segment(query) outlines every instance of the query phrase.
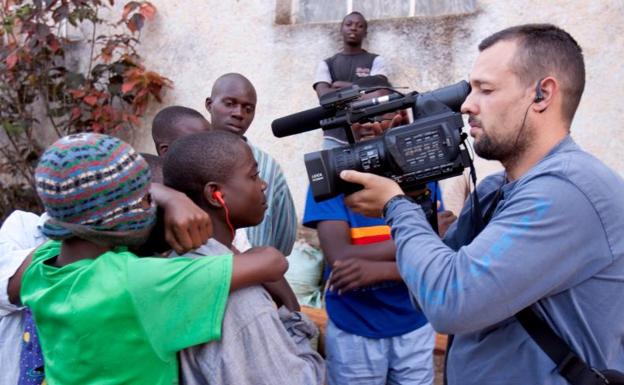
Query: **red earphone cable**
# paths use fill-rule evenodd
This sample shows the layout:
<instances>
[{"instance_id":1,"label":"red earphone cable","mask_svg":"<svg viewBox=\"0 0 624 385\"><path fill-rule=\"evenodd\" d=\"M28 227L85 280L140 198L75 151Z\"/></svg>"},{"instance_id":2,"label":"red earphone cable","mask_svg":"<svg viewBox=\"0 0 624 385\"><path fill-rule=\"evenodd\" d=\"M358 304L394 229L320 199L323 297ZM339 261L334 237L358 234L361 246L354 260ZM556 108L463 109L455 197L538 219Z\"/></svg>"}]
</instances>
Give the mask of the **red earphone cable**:
<instances>
[{"instance_id":1,"label":"red earphone cable","mask_svg":"<svg viewBox=\"0 0 624 385\"><path fill-rule=\"evenodd\" d=\"M226 222L231 232L232 238L233 240L235 236L235 231L232 224L230 220L230 217L229 210L225 202L221 196L221 194L215 194L216 198L223 207L225 211L226 218Z\"/></svg>"}]
</instances>

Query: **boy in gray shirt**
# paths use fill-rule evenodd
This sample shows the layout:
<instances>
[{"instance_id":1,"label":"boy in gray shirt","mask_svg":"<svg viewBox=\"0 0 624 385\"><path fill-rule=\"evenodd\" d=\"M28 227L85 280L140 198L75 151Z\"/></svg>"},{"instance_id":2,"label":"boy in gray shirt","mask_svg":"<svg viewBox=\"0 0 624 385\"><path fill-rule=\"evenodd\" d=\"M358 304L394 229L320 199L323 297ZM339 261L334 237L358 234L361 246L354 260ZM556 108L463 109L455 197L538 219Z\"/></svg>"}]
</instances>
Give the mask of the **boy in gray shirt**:
<instances>
[{"instance_id":1,"label":"boy in gray shirt","mask_svg":"<svg viewBox=\"0 0 624 385\"><path fill-rule=\"evenodd\" d=\"M187 384L299 384L308 385L325 383L325 365L320 355L311 348L308 340L317 334L316 327L300 312L292 312L283 307L277 311L269 293L260 286L255 286L230 294L223 322L221 341L200 345L181 352L181 364L183 381ZM195 134L180 139L173 144L166 155L163 169L165 184L186 194L210 215L213 225L213 238L201 247L184 256L193 257L213 255L232 249L232 241L236 229L256 225L262 220L267 206L264 191L267 185L258 175L257 165L249 146L237 135L222 131Z\"/></svg>"}]
</instances>

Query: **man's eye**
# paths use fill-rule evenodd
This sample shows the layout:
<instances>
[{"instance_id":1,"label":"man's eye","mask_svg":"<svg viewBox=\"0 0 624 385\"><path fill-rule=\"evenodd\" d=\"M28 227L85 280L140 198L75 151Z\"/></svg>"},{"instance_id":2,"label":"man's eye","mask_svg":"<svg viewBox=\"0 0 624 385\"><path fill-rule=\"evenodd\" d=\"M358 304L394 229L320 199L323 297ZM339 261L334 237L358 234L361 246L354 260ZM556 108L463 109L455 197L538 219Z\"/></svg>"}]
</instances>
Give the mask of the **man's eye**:
<instances>
[{"instance_id":1,"label":"man's eye","mask_svg":"<svg viewBox=\"0 0 624 385\"><path fill-rule=\"evenodd\" d=\"M492 93L494 91L491 89L481 89L481 92L486 95L488 95Z\"/></svg>"}]
</instances>

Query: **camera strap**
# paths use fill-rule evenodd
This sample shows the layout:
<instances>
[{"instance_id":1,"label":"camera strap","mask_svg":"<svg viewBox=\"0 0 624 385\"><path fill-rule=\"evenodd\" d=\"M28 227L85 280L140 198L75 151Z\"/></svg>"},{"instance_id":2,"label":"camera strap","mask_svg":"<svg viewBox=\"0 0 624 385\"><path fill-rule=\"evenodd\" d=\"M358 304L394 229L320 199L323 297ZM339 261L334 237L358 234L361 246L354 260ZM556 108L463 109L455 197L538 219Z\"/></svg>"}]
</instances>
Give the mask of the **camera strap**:
<instances>
[{"instance_id":1,"label":"camera strap","mask_svg":"<svg viewBox=\"0 0 624 385\"><path fill-rule=\"evenodd\" d=\"M549 357L557 366L557 370L571 385L595 385L616 384L619 382L611 382L602 373L595 369L590 367L587 363L570 349L567 343L561 339L543 319L539 317L533 306L529 306L516 314L515 316L523 327L534 341Z\"/></svg>"}]
</instances>

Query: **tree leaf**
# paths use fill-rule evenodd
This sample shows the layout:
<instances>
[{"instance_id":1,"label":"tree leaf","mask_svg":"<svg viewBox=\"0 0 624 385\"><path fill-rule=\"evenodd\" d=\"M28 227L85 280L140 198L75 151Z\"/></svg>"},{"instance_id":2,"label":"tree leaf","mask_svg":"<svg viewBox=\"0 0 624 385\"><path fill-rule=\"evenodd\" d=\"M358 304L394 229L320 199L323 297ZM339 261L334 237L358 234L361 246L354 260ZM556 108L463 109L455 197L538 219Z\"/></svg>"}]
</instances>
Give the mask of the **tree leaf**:
<instances>
[{"instance_id":1,"label":"tree leaf","mask_svg":"<svg viewBox=\"0 0 624 385\"><path fill-rule=\"evenodd\" d=\"M69 14L69 8L68 4L63 4L54 11L52 16L55 22L59 22L67 18Z\"/></svg>"},{"instance_id":2,"label":"tree leaf","mask_svg":"<svg viewBox=\"0 0 624 385\"><path fill-rule=\"evenodd\" d=\"M127 25L131 32L136 32L142 29L144 22L145 17L141 14L139 13L135 13L130 19L127 23Z\"/></svg>"},{"instance_id":3,"label":"tree leaf","mask_svg":"<svg viewBox=\"0 0 624 385\"><path fill-rule=\"evenodd\" d=\"M128 93L133 90L135 86L139 83L140 79L131 79L133 80L128 80L124 82L121 88L122 93Z\"/></svg>"},{"instance_id":4,"label":"tree leaf","mask_svg":"<svg viewBox=\"0 0 624 385\"><path fill-rule=\"evenodd\" d=\"M7 70L12 70L10 69L14 68L18 61L18 53L16 52L12 52L6 59L6 66Z\"/></svg>"},{"instance_id":5,"label":"tree leaf","mask_svg":"<svg viewBox=\"0 0 624 385\"><path fill-rule=\"evenodd\" d=\"M130 1L124 6L122 16L122 20L126 20L129 14L138 7L140 6L140 3L136 1Z\"/></svg>"},{"instance_id":6,"label":"tree leaf","mask_svg":"<svg viewBox=\"0 0 624 385\"><path fill-rule=\"evenodd\" d=\"M96 105L98 101L98 97L95 95L91 94L84 97L83 100L87 105L94 106Z\"/></svg>"},{"instance_id":7,"label":"tree leaf","mask_svg":"<svg viewBox=\"0 0 624 385\"><path fill-rule=\"evenodd\" d=\"M156 9L154 5L153 5L149 2L145 2L140 6L139 10L140 14L144 16L145 18L146 19L150 21L154 19L156 13Z\"/></svg>"}]
</instances>

